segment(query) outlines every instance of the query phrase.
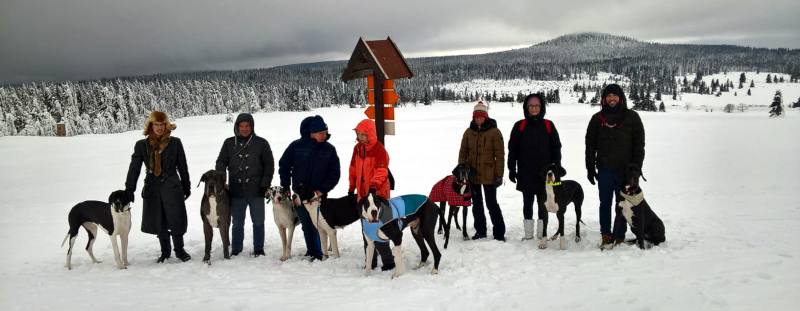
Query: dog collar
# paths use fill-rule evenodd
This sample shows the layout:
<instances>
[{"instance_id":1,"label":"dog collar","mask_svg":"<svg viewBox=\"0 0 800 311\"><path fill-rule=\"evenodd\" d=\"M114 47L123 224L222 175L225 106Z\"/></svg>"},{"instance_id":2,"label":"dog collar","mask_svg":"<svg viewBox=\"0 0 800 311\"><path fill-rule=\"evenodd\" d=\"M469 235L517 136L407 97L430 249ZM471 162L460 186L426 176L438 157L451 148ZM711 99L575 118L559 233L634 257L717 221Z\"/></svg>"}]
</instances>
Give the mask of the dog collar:
<instances>
[{"instance_id":1,"label":"dog collar","mask_svg":"<svg viewBox=\"0 0 800 311\"><path fill-rule=\"evenodd\" d=\"M560 186L561 184L560 180L559 182L552 183L547 181L546 182L547 185L556 186Z\"/></svg>"}]
</instances>

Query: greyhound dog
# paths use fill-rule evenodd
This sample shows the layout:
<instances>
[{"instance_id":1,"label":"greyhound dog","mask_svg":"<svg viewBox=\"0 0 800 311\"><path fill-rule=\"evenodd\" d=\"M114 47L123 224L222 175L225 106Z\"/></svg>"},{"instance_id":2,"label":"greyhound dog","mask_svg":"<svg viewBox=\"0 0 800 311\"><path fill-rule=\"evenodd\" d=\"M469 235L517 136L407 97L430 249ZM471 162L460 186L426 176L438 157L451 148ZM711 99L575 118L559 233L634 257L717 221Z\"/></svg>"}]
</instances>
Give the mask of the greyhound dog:
<instances>
[{"instance_id":1,"label":"greyhound dog","mask_svg":"<svg viewBox=\"0 0 800 311\"><path fill-rule=\"evenodd\" d=\"M230 200L227 187L225 183L225 174L215 170L210 170L202 175L200 182L205 183L204 191L201 203L200 215L203 222L203 226L205 238L205 252L203 262L209 265L211 264L210 255L213 238L213 228L218 228L223 244L223 254L225 259L230 259L230 237L231 215Z\"/></svg>"},{"instance_id":2,"label":"greyhound dog","mask_svg":"<svg viewBox=\"0 0 800 311\"><path fill-rule=\"evenodd\" d=\"M291 245L295 228L300 224L300 220L291 199L284 197L284 189L279 186L274 186L269 188L266 194L266 199L272 202L274 220L277 226L283 246L283 252L280 258L281 261L287 261L291 256Z\"/></svg>"},{"instance_id":3,"label":"greyhound dog","mask_svg":"<svg viewBox=\"0 0 800 311\"><path fill-rule=\"evenodd\" d=\"M539 226L542 233L539 237L540 241L539 249L545 249L547 246L547 234L548 212L556 214L559 224L557 232L552 236L551 240L555 240L558 236L560 239L560 250L566 250L566 242L564 238L564 215L570 202L574 205L577 220L576 223L576 232L575 243L580 242L581 207L584 199L584 193L580 184L575 181L560 179L566 174L566 170L554 163L551 163L544 167L542 174L545 184L544 190L546 198L545 204L539 204L539 215L541 222Z\"/></svg>"},{"instance_id":4,"label":"greyhound dog","mask_svg":"<svg viewBox=\"0 0 800 311\"><path fill-rule=\"evenodd\" d=\"M396 269L391 278L397 277L403 274L402 257L402 248L403 228L411 227L412 234L420 249L421 259L419 264L414 270L425 267L429 253L425 243L430 247L434 258L434 267L430 274L438 274L438 269L441 257L441 253L436 245L435 236L436 219L439 213L437 205L424 195L406 195L392 198L388 200L374 194L370 193L358 202L359 209L361 213L363 228L363 233L367 242L365 276L369 276L371 272L371 264L376 242L385 243L391 242L395 244L394 255Z\"/></svg>"},{"instance_id":5,"label":"greyhound dog","mask_svg":"<svg viewBox=\"0 0 800 311\"><path fill-rule=\"evenodd\" d=\"M125 191L118 190L111 193L107 202L95 201L84 201L74 206L68 214L69 230L61 245L62 247L69 237L69 249L67 254L66 267L71 271L71 257L74 244L81 225L87 231L89 238L86 250L94 263L101 263L94 257L92 248L96 237L98 227L110 235L115 260L118 269L126 269L128 265L127 257L128 237L131 227L131 219L130 206L132 202ZM121 249L117 246L117 236L120 236Z\"/></svg>"},{"instance_id":6,"label":"greyhound dog","mask_svg":"<svg viewBox=\"0 0 800 311\"><path fill-rule=\"evenodd\" d=\"M665 234L665 227L663 222L654 212L644 198L639 182L639 177L646 181L638 165L634 163L628 163L621 173L622 187L620 193L624 200L619 202L616 215L614 226L615 231L621 230L621 226L625 226L625 221L630 227L632 232L636 236L635 240L625 241L631 244L636 243L642 249L649 248L649 244L657 245L666 241ZM644 245L647 240L648 246ZM617 232L615 232L614 236L617 236Z\"/></svg>"},{"instance_id":7,"label":"greyhound dog","mask_svg":"<svg viewBox=\"0 0 800 311\"><path fill-rule=\"evenodd\" d=\"M340 229L355 222L359 219L358 211L355 206L351 206L349 198L347 196L340 198L329 198L325 195L319 197L315 191L308 185L301 184L293 188L297 202L294 204L298 206L301 204L306 208L316 229L318 230L323 253L323 260L327 259L329 254L328 242L330 238L330 249L332 250L334 258L339 258L338 240L336 233L336 229Z\"/></svg>"},{"instance_id":8,"label":"greyhound dog","mask_svg":"<svg viewBox=\"0 0 800 311\"><path fill-rule=\"evenodd\" d=\"M476 173L475 169L467 163L461 163L453 169L452 175L447 176L435 184L432 189L429 197L431 201L440 203L439 208L439 234L445 233L445 239L444 248L446 249L449 243L450 230L451 220L455 219L455 225L457 229L462 230L462 236L464 240L469 240L466 223L468 208L471 204L472 190L468 179L475 177ZM457 214L461 207L463 207L463 229L459 226ZM450 205L450 210L446 223L444 217L446 205Z\"/></svg>"}]
</instances>

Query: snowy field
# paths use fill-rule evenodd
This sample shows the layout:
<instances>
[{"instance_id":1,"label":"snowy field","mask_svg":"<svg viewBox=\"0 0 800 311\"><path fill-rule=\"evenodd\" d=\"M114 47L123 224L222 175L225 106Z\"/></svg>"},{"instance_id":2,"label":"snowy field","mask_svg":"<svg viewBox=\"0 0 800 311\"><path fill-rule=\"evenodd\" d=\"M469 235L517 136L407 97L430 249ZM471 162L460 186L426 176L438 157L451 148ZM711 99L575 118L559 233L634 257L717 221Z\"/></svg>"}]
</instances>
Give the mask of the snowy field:
<instances>
[{"instance_id":1,"label":"snowy field","mask_svg":"<svg viewBox=\"0 0 800 311\"><path fill-rule=\"evenodd\" d=\"M105 200L113 190L122 189L134 142L142 137L140 132L60 138L36 137L0 137L0 214L0 235L4 237L0 254L0 310L319 310L360 310L368 307L382 310L798 310L800 306L800 226L800 166L799 111L791 108L785 118L768 118L765 109L730 114L668 108L668 113L640 113L646 128L645 197L666 225L667 242L646 252L627 246L599 252L598 191L585 180L583 139L588 119L598 109L572 103L548 107L548 115L561 134L567 179L578 180L588 194L583 209L582 242L573 242L575 217L571 206L567 215L568 250L559 252L557 242L550 242L547 250L538 250L536 241L519 242L523 233L522 196L509 181L497 191L506 222L508 243L491 240L463 241L454 232L449 249L444 250L439 275L429 275L430 268L412 271L420 253L407 230L403 258L406 274L398 279L390 280L391 272L374 271L372 277L363 277L364 254L358 224L339 232L342 258L310 263L300 256L305 250L301 229L296 229L291 260L279 262L281 241L267 209L266 257L252 258L245 255L228 261L222 259L221 240L216 233L211 266L202 264L203 234L199 215L201 188L195 188L187 202L189 223L185 246L194 259L182 264L172 257L166 264L155 264L160 249L155 236L140 233L141 200L134 202L128 270L116 270L109 239L101 234L93 248L101 264L93 264L84 250L87 234L80 230L70 272L64 267L67 248L59 246L68 229L67 214L73 205L86 199ZM436 103L432 106L397 108L397 136L386 136L397 188L392 194L428 193L434 183L449 174L456 162L461 137L470 120L473 103ZM343 177L331 195L345 196L348 185L346 173L355 139L352 129L364 116L361 109L329 108L307 113L256 113L256 133L270 140L276 159L298 134L300 120L317 113L326 119L342 164ZM223 139L232 135L232 123L224 123L224 114L173 120L186 149L193 187L203 172L213 167ZM506 140L515 121L522 118L521 105L491 103L489 115L497 120ZM244 255L252 250L252 231L247 219ZM550 232L554 232L558 221L550 221ZM469 216L470 235L475 233ZM785 104L797 99L785 96Z\"/></svg>"}]
</instances>

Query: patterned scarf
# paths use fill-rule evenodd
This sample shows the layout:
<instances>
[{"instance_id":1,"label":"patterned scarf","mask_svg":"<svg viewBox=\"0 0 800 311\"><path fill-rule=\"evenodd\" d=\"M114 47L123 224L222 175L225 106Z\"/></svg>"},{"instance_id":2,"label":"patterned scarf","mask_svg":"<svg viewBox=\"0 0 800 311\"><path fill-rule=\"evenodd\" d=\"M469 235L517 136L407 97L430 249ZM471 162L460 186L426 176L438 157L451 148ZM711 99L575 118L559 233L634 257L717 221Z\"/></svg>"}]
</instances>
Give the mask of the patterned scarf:
<instances>
[{"instance_id":1,"label":"patterned scarf","mask_svg":"<svg viewBox=\"0 0 800 311\"><path fill-rule=\"evenodd\" d=\"M149 154L149 167L153 172L155 176L160 176L162 168L161 167L161 154L166 148L169 142L170 136L169 130L164 133L160 138L154 134L148 135L148 140L151 147L152 147Z\"/></svg>"}]
</instances>

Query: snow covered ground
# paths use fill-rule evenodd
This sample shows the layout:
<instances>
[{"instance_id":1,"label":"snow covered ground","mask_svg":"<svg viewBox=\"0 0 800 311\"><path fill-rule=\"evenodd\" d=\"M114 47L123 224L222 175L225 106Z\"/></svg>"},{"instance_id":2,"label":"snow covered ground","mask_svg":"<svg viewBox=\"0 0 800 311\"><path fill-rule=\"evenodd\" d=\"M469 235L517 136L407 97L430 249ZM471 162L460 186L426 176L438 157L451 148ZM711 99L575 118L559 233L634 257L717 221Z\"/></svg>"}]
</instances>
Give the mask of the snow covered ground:
<instances>
[{"instance_id":1,"label":"snow covered ground","mask_svg":"<svg viewBox=\"0 0 800 311\"><path fill-rule=\"evenodd\" d=\"M412 272L420 253L407 230L403 258L406 274L398 279L390 280L391 272L375 271L371 277L363 277L364 254L358 224L339 232L342 258L310 263L299 256L306 250L299 227L295 233L292 260L280 262L280 239L267 209L266 258L241 257L223 261L217 234L210 267L202 264L203 236L199 213L201 190L197 187L187 202L190 222L185 244L193 259L183 264L173 258L164 264L155 264L159 249L156 237L140 233L141 201L134 203L128 270L116 270L108 237L100 236L93 250L102 264L93 264L83 249L88 238L83 230L79 234L70 272L64 267L67 248L59 247L68 228L66 216L73 205L87 199L104 200L123 185L134 142L141 138L141 132L61 138L35 137L4 137L0 139L0 236L4 237L0 254L0 310L80 310L89 309L144 310L358 310L363 308L429 310L795 310L800 306L800 245L797 241L800 216L800 171L799 110L790 109L786 118L768 118L765 110L730 114L668 108L668 113L642 113L647 139L643 189L651 206L665 222L668 242L647 252L627 246L600 252L597 190L586 181L583 159L583 139L589 116L598 109L572 103L548 107L548 115L561 134L567 178L579 181L586 191L581 243L568 242L568 251L559 251L555 241L545 250L536 249L537 241L522 242L522 196L509 181L497 192L507 227L506 244L492 240L461 241L457 234L443 254L439 275L429 275L429 268ZM397 189L393 194L428 193L433 184L448 174L456 163L461 136L470 119L473 103L436 103L432 106L397 108L397 135L386 138ZM255 115L257 133L269 139L276 158L297 137L300 119L317 113L326 118L345 173L356 137L351 130L364 116L361 109L329 108L307 113L268 113ZM173 120L186 149L193 186L204 171L213 168L222 140L232 134L232 123L224 123L224 114ZM492 103L490 111L507 139L514 121L522 118L520 105ZM571 207L566 217L566 234L573 237L575 217ZM344 197L348 184L344 176L331 195ZM244 251L252 251L252 234L248 223ZM469 216L470 235L475 233ZM558 223L550 222L550 233Z\"/></svg>"}]
</instances>

